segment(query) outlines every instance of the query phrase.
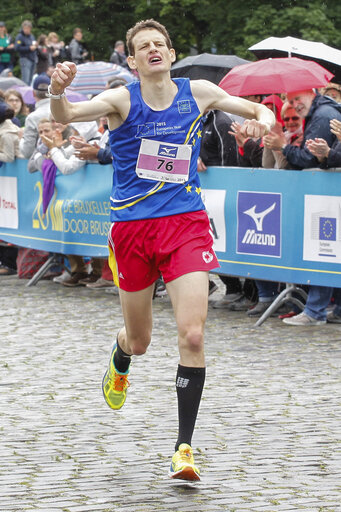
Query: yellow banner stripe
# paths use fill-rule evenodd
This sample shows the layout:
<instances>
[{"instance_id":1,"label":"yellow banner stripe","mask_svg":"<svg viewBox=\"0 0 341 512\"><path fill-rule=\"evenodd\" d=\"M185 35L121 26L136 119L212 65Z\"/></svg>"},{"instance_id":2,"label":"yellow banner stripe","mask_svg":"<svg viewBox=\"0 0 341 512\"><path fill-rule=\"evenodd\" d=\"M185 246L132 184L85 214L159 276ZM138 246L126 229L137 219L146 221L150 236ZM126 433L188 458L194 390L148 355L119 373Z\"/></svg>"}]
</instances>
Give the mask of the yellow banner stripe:
<instances>
[{"instance_id":1,"label":"yellow banner stripe","mask_svg":"<svg viewBox=\"0 0 341 512\"><path fill-rule=\"evenodd\" d=\"M300 271L309 272L321 273L330 274L341 275L341 271L335 271L316 269L305 268L293 267L282 266L278 265L264 264L249 262L241 262L237 261L229 260L218 259L219 262L236 264L240 265L251 266L255 266L271 268L275 268L287 270L296 270Z\"/></svg>"}]
</instances>

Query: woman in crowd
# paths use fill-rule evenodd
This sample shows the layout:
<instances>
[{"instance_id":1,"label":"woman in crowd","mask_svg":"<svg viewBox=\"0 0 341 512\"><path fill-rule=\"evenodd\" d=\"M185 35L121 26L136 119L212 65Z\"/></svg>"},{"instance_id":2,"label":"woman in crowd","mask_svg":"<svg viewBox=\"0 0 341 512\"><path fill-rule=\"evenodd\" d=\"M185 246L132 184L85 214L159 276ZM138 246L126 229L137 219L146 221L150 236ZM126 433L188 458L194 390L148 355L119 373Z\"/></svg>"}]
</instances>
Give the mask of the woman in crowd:
<instances>
[{"instance_id":1,"label":"woman in crowd","mask_svg":"<svg viewBox=\"0 0 341 512\"><path fill-rule=\"evenodd\" d=\"M276 148L289 144L300 146L303 138L302 118L298 116L295 109L286 101L283 105L281 112L281 116L284 126L284 131L281 124L277 122L275 126L269 134L263 138L264 149L262 159L262 166L265 168L290 169L290 165L281 151Z\"/></svg>"},{"instance_id":2,"label":"woman in crowd","mask_svg":"<svg viewBox=\"0 0 341 512\"><path fill-rule=\"evenodd\" d=\"M36 74L46 73L48 67L53 65L52 52L50 47L48 46L47 35L42 34L38 37L37 44L38 42L37 52L37 56L38 60L36 66Z\"/></svg>"},{"instance_id":3,"label":"woman in crowd","mask_svg":"<svg viewBox=\"0 0 341 512\"><path fill-rule=\"evenodd\" d=\"M21 128L25 125L26 118L29 113L29 109L25 103L22 96L20 92L14 89L7 89L4 94L4 97L7 104L11 106L14 111L15 118L19 120Z\"/></svg>"},{"instance_id":4,"label":"woman in crowd","mask_svg":"<svg viewBox=\"0 0 341 512\"><path fill-rule=\"evenodd\" d=\"M11 120L14 116L14 110L5 102L1 101L0 104L0 162L13 162L16 157L22 157L19 150L19 136L20 128L14 124Z\"/></svg>"},{"instance_id":5,"label":"woman in crowd","mask_svg":"<svg viewBox=\"0 0 341 512\"><path fill-rule=\"evenodd\" d=\"M14 43L11 37L8 33L4 22L0 21L0 73L6 69L13 69L13 64L12 60L14 49Z\"/></svg>"},{"instance_id":6,"label":"woman in crowd","mask_svg":"<svg viewBox=\"0 0 341 512\"><path fill-rule=\"evenodd\" d=\"M50 49L52 57L52 63L54 67L58 61L59 62L64 59L65 45L64 41L59 41L59 36L54 32L50 32L47 37L47 44Z\"/></svg>"}]
</instances>

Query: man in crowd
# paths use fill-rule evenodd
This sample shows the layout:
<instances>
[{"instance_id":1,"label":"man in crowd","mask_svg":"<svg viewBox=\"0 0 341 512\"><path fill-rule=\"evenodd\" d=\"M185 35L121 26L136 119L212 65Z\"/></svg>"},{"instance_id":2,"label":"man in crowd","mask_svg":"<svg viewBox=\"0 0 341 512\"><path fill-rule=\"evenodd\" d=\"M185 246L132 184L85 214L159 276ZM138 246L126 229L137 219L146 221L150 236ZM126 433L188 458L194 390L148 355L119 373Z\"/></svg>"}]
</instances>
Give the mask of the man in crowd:
<instances>
[{"instance_id":1,"label":"man in crowd","mask_svg":"<svg viewBox=\"0 0 341 512\"><path fill-rule=\"evenodd\" d=\"M305 90L303 91L291 92L287 94L287 99L289 103L300 117L305 120L303 136L303 141L299 147L290 144L281 142L279 146L273 148L281 151L293 169L303 169L317 167L321 166L318 158L309 151L306 145L306 140L324 139L330 147L336 141L336 136L330 131L330 121L334 119L341 121L341 105L336 102L328 96L322 96L312 90ZM327 315L326 308L329 302L331 296L332 288L328 287L311 285L309 289L307 301L303 312L298 315L283 319L284 323L296 326L309 326L325 324Z\"/></svg>"},{"instance_id":2,"label":"man in crowd","mask_svg":"<svg viewBox=\"0 0 341 512\"><path fill-rule=\"evenodd\" d=\"M125 402L128 384L127 378L132 355L143 355L151 341L152 321L152 300L155 282L162 273L172 303L177 324L180 359L176 379L179 421L179 429L170 471L170 477L191 480L199 480L199 469L195 466L191 443L205 378L204 335L208 298L208 271L219 266L212 247L209 222L202 200L197 168L201 137L200 120L205 113L213 109L239 114L248 119L243 128L248 137L262 137L274 124L274 116L266 107L230 96L214 84L201 80L191 82L187 79L170 79L170 68L176 57L167 29L153 19L138 23L127 32L128 62L130 68L139 72L140 80L123 87L105 91L88 102L69 103L63 93L76 74L76 66L72 63L58 64L52 78L50 92L52 113L61 122L96 119L100 116L108 116L114 171L114 184L111 196L111 212L112 228L109 233L109 258L115 282L119 287L125 326L119 331L103 381L103 391L106 402L112 409L120 409Z\"/></svg>"},{"instance_id":3,"label":"man in crowd","mask_svg":"<svg viewBox=\"0 0 341 512\"><path fill-rule=\"evenodd\" d=\"M28 159L31 157L36 148L36 145L39 137L38 126L39 121L43 118L49 118L50 114L50 100L46 96L48 87L50 80L47 75L38 75L33 82L33 94L36 101L35 106L35 110L28 115L26 119L24 134L20 142L20 150L24 157Z\"/></svg>"},{"instance_id":4,"label":"man in crowd","mask_svg":"<svg viewBox=\"0 0 341 512\"><path fill-rule=\"evenodd\" d=\"M73 38L69 45L69 52L71 56L71 60L76 64L83 64L88 56L88 52L85 47L83 43L82 44L83 34L81 28L76 27L73 31Z\"/></svg>"},{"instance_id":5,"label":"man in crowd","mask_svg":"<svg viewBox=\"0 0 341 512\"><path fill-rule=\"evenodd\" d=\"M125 53L124 42L120 40L116 41L115 45L114 50L110 58L110 62L121 66L127 69L129 69L129 67L127 63L127 57Z\"/></svg>"},{"instance_id":6,"label":"man in crowd","mask_svg":"<svg viewBox=\"0 0 341 512\"><path fill-rule=\"evenodd\" d=\"M35 38L31 32L32 30L32 23L28 20L22 21L21 29L20 33L16 36L15 41L15 49L19 54L19 61L21 70L21 74L22 80L30 87L34 73L37 60L37 48L38 44Z\"/></svg>"}]
</instances>

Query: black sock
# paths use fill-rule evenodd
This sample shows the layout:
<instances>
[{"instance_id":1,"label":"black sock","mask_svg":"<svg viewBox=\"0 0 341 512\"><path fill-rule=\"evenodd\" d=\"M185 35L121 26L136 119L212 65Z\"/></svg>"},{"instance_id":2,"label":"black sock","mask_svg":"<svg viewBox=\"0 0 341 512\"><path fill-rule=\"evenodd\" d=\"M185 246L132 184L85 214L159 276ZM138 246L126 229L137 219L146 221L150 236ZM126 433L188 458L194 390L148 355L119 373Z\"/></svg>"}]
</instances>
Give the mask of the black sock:
<instances>
[{"instance_id":1,"label":"black sock","mask_svg":"<svg viewBox=\"0 0 341 512\"><path fill-rule=\"evenodd\" d=\"M128 369L131 361L131 356L125 353L121 348L118 343L118 337L117 340L117 349L114 355L114 363L115 367L118 372L123 373L127 372Z\"/></svg>"},{"instance_id":2,"label":"black sock","mask_svg":"<svg viewBox=\"0 0 341 512\"><path fill-rule=\"evenodd\" d=\"M179 365L176 378L176 386L178 401L178 410L179 428L178 439L174 449L177 451L180 444L185 443L191 445L192 437L198 412L200 402L205 379L205 368L196 368Z\"/></svg>"}]
</instances>

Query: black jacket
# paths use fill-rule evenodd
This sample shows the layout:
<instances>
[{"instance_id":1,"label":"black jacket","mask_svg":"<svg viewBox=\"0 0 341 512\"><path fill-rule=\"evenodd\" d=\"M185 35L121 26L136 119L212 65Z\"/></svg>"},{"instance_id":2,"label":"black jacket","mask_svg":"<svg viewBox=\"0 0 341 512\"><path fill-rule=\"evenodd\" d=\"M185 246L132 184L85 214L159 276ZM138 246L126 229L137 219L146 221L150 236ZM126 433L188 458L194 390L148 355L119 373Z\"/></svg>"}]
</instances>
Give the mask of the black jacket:
<instances>
[{"instance_id":1,"label":"black jacket","mask_svg":"<svg viewBox=\"0 0 341 512\"><path fill-rule=\"evenodd\" d=\"M317 94L313 101L309 112L305 120L304 133L303 140L300 147L288 145L284 148L283 153L291 165L293 169L303 169L315 167L319 167L320 165L317 159L305 147L305 143L307 139L324 138L331 148L336 139L335 135L330 132L330 120L335 119L341 120L341 104L339 104L329 97Z\"/></svg>"},{"instance_id":2,"label":"black jacket","mask_svg":"<svg viewBox=\"0 0 341 512\"><path fill-rule=\"evenodd\" d=\"M211 110L208 114L206 119L203 124L202 137L200 156L203 162L207 166L237 166L237 148L235 138L234 136L229 134L231 127L232 119L224 112L217 110Z\"/></svg>"},{"instance_id":3,"label":"black jacket","mask_svg":"<svg viewBox=\"0 0 341 512\"><path fill-rule=\"evenodd\" d=\"M30 47L35 40L35 38L32 34L26 35L23 31L19 31L21 32L16 36L15 41L15 49L19 54L20 57L24 57L36 62L36 58L37 52L36 50L31 51Z\"/></svg>"}]
</instances>

